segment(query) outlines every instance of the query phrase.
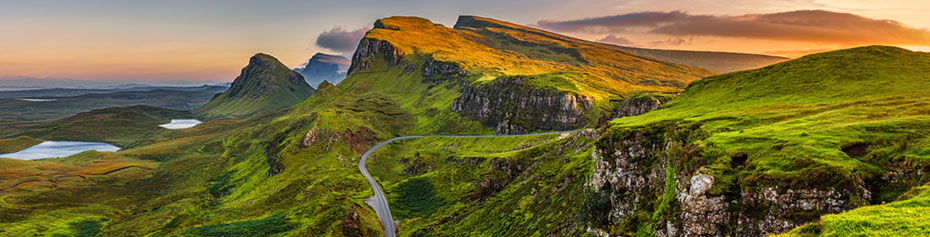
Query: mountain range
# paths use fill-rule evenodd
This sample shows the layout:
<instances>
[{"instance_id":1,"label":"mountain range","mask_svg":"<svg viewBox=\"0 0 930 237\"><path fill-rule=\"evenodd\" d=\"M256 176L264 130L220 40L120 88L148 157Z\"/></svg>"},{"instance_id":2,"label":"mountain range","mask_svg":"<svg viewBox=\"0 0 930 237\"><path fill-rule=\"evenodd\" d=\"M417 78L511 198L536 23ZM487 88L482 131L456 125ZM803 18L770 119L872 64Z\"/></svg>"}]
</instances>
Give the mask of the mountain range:
<instances>
[{"instance_id":1,"label":"mountain range","mask_svg":"<svg viewBox=\"0 0 930 237\"><path fill-rule=\"evenodd\" d=\"M142 106L93 110L2 137L0 147L23 147L49 139L91 138L129 146L118 152L85 152L71 157L33 161L0 160L0 232L39 235L89 233L93 235L284 236L578 236L669 236L848 235L921 235L930 176L930 125L930 55L887 46L858 47L791 59L761 55L641 49L592 42L479 16L461 16L452 28L417 17L390 17L377 20L359 43L343 81L310 80L266 53L253 56L229 88L190 113ZM193 128L167 131L149 127L177 116L196 116L208 121ZM339 58L318 54L303 69L316 73L341 71ZM134 118L144 122L121 124L123 118ZM359 172L360 166L375 178L368 179Z\"/></svg>"}]
</instances>

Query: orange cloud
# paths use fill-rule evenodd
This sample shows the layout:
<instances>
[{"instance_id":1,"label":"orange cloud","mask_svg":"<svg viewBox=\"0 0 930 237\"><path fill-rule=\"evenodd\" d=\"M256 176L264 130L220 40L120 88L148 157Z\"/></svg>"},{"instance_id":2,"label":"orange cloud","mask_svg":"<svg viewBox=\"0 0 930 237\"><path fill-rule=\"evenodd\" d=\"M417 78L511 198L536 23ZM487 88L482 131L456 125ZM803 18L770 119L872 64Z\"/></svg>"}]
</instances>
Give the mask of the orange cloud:
<instances>
[{"instance_id":1,"label":"orange cloud","mask_svg":"<svg viewBox=\"0 0 930 237\"><path fill-rule=\"evenodd\" d=\"M917 29L892 20L877 20L853 14L816 10L805 10L766 14L752 14L737 16L693 15L680 11L664 12L646 12L564 21L544 20L537 22L538 26L556 31L602 33L628 32L632 29L638 29L647 33L680 37L693 36L701 36L747 38L782 41L808 42L852 45L859 44L930 45L930 32L926 29Z\"/></svg>"}]
</instances>

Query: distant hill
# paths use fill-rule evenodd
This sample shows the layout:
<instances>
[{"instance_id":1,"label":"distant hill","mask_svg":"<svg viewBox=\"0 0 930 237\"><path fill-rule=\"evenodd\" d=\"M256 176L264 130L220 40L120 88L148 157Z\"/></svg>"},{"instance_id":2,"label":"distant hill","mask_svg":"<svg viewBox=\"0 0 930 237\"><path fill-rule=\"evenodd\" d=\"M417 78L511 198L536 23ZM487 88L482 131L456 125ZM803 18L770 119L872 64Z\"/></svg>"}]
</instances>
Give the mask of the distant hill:
<instances>
[{"instance_id":1,"label":"distant hill","mask_svg":"<svg viewBox=\"0 0 930 237\"><path fill-rule=\"evenodd\" d=\"M614 47L619 50L642 56L654 58L665 61L697 67L704 68L720 73L725 73L759 68L765 66L789 60L789 58L776 56L740 53L700 51L674 50L653 49L630 47L624 46L610 45L610 47Z\"/></svg>"},{"instance_id":2,"label":"distant hill","mask_svg":"<svg viewBox=\"0 0 930 237\"><path fill-rule=\"evenodd\" d=\"M194 116L191 112L166 109L142 105L137 106L105 108L85 112L25 129L25 131L15 134L11 137L26 136L47 140L90 141L111 143L123 147L131 146L134 142L156 135L167 130L157 125L169 123L172 119L192 118Z\"/></svg>"},{"instance_id":3,"label":"distant hill","mask_svg":"<svg viewBox=\"0 0 930 237\"><path fill-rule=\"evenodd\" d=\"M307 84L300 74L288 68L275 58L269 55L259 53L250 58L248 65L242 69L241 73L233 82L229 89L219 94L204 105L193 111L201 117L207 119L215 119L250 116L259 112L291 106L303 101L313 94L315 90Z\"/></svg>"},{"instance_id":4,"label":"distant hill","mask_svg":"<svg viewBox=\"0 0 930 237\"><path fill-rule=\"evenodd\" d=\"M210 84L215 84L218 82L210 81L184 80L171 80L167 81L163 80L81 80L62 78L40 78L21 76L5 76L0 78L0 91L16 90L39 89L69 88L72 89L123 89L137 87L195 87L199 85Z\"/></svg>"},{"instance_id":5,"label":"distant hill","mask_svg":"<svg viewBox=\"0 0 930 237\"><path fill-rule=\"evenodd\" d=\"M49 97L68 97L84 95L94 93L99 94L104 93L127 92L144 92L156 90L196 91L201 92L219 93L225 91L230 86L227 84L209 85L205 84L200 86L191 86L187 87L183 86L142 86L122 88L104 89L87 89L65 88L40 89L0 91L0 98L26 98Z\"/></svg>"},{"instance_id":6,"label":"distant hill","mask_svg":"<svg viewBox=\"0 0 930 237\"><path fill-rule=\"evenodd\" d=\"M349 59L338 55L331 55L322 53L318 53L313 56L303 68L294 69L301 74L309 85L318 90L320 85L324 80L336 85L346 77L346 73L351 62Z\"/></svg>"},{"instance_id":7,"label":"distant hill","mask_svg":"<svg viewBox=\"0 0 930 237\"><path fill-rule=\"evenodd\" d=\"M18 99L0 99L0 120L34 121L41 120L52 120L59 119L79 113L102 108L138 105L144 105L177 110L190 110L198 107L209 101L216 93L212 87L204 87L208 89L197 91L186 91L158 89L149 91L135 91L100 93L89 93L77 96L59 97L28 97L33 101ZM75 91L63 91L69 93Z\"/></svg>"}]
</instances>

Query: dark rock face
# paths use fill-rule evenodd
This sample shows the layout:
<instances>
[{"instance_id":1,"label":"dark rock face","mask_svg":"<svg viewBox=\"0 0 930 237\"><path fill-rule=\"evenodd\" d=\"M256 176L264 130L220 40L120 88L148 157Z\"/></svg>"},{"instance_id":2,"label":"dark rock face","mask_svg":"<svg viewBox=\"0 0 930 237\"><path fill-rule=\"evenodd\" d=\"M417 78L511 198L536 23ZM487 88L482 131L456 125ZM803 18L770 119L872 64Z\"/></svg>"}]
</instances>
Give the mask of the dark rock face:
<instances>
[{"instance_id":1,"label":"dark rock face","mask_svg":"<svg viewBox=\"0 0 930 237\"><path fill-rule=\"evenodd\" d=\"M361 215L358 213L365 208L363 208L357 204L353 204L352 208L347 212L345 216L341 219L342 223L342 230L343 236L359 237L364 236L376 236L377 232L373 228L367 227L362 222Z\"/></svg>"},{"instance_id":2,"label":"dark rock face","mask_svg":"<svg viewBox=\"0 0 930 237\"><path fill-rule=\"evenodd\" d=\"M623 100L619 107L618 105L609 118L614 118L634 116L640 115L650 111L659 107L663 102L657 98L645 96L643 97L636 97Z\"/></svg>"},{"instance_id":3,"label":"dark rock face","mask_svg":"<svg viewBox=\"0 0 930 237\"><path fill-rule=\"evenodd\" d=\"M333 84L337 84L343 80L346 76L346 72L351 62L349 60L341 56L318 53L313 56L303 68L296 69L296 71L302 75L308 84L315 88L320 89L320 84L326 81Z\"/></svg>"},{"instance_id":4,"label":"dark rock face","mask_svg":"<svg viewBox=\"0 0 930 237\"><path fill-rule=\"evenodd\" d=\"M401 62L404 52L395 48L390 42L369 38L363 38L360 42L358 47L352 59L352 63L348 71L350 73L360 70L369 68L372 62L376 60L382 60L392 67L397 65Z\"/></svg>"},{"instance_id":5,"label":"dark rock face","mask_svg":"<svg viewBox=\"0 0 930 237\"><path fill-rule=\"evenodd\" d=\"M708 193L716 184L715 178L707 173L701 161L702 150L686 138L703 136L698 127L670 127L632 129L605 135L599 142L593 154L595 165L591 181L587 184L595 190L605 190L609 193L610 205L609 211L601 214L608 216L608 222L612 225L623 225L621 233L634 233L639 226L653 224L653 234L660 236L755 236L781 233L819 218L823 214L838 213L863 205L862 200L871 199L871 193L860 185L845 189L846 185L828 185L791 188L786 185L740 183L729 195ZM648 218L660 205L666 205L658 219ZM594 228L589 231L594 234L605 234L602 229ZM672 194L669 200L655 199ZM672 179L675 183L666 183Z\"/></svg>"},{"instance_id":6,"label":"dark rock face","mask_svg":"<svg viewBox=\"0 0 930 237\"><path fill-rule=\"evenodd\" d=\"M581 127L586 123L582 117L586 110L592 106L592 100L587 97L567 94L563 92L537 89L525 84L527 78L516 76L514 77L502 77L487 85L472 87L465 87L462 91L462 96L454 100L451 106L452 111L457 112L466 117L478 120L495 130L499 134L513 134L528 133L535 130L568 130Z\"/></svg>"},{"instance_id":7,"label":"dark rock face","mask_svg":"<svg viewBox=\"0 0 930 237\"><path fill-rule=\"evenodd\" d=\"M456 63L439 61L429 58L425 62L422 68L422 73L423 77L432 82L441 82L446 80L455 79L461 79L467 76L468 73L457 64Z\"/></svg>"}]
</instances>

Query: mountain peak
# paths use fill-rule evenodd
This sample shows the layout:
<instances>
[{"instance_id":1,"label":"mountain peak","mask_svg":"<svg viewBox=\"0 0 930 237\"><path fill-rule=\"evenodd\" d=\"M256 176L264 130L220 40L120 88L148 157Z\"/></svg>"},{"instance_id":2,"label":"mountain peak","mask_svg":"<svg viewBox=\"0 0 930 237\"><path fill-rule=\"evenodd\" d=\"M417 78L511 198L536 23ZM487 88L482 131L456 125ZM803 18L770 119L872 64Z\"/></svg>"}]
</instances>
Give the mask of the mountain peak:
<instances>
[{"instance_id":1,"label":"mountain peak","mask_svg":"<svg viewBox=\"0 0 930 237\"><path fill-rule=\"evenodd\" d=\"M299 103L315 92L304 80L303 76L291 70L277 59L270 55L262 53L258 53L251 57L248 65L243 68L240 75L234 80L228 90L218 95L205 105L195 110L199 114L206 119L246 116L266 110L284 107Z\"/></svg>"},{"instance_id":2,"label":"mountain peak","mask_svg":"<svg viewBox=\"0 0 930 237\"><path fill-rule=\"evenodd\" d=\"M257 53L250 58L249 64L264 65L273 65L276 63L280 63L279 60L272 56L264 53Z\"/></svg>"},{"instance_id":3,"label":"mountain peak","mask_svg":"<svg viewBox=\"0 0 930 237\"><path fill-rule=\"evenodd\" d=\"M317 53L309 59L306 65L302 68L294 69L303 76L306 82L311 86L318 89L320 88L322 82L327 81L337 84L343 80L351 63L349 59L339 55L333 55L321 53Z\"/></svg>"}]
</instances>

